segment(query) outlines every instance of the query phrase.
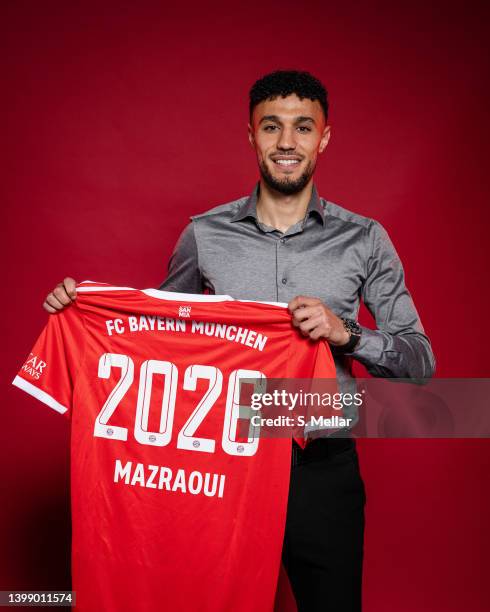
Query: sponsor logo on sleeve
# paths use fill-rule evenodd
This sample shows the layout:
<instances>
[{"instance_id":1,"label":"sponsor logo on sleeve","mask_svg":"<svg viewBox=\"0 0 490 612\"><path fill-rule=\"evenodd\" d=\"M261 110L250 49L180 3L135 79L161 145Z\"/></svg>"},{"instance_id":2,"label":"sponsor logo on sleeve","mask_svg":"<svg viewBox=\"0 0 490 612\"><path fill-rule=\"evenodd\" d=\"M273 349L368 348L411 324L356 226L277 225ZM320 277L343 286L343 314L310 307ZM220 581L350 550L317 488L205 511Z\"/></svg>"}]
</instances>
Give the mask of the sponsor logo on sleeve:
<instances>
[{"instance_id":1,"label":"sponsor logo on sleeve","mask_svg":"<svg viewBox=\"0 0 490 612\"><path fill-rule=\"evenodd\" d=\"M32 353L30 353L29 357L24 364L20 370L24 372L36 380L40 379L43 372L47 365L45 361L42 360L37 356Z\"/></svg>"}]
</instances>

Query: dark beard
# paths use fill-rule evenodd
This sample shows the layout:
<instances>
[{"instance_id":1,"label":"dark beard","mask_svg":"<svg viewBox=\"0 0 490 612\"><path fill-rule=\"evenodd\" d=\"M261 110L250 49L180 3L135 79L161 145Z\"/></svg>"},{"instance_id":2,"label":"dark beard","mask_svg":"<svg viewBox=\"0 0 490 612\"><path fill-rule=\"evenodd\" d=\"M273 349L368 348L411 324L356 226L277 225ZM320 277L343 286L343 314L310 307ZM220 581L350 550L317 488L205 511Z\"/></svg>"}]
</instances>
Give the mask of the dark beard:
<instances>
[{"instance_id":1,"label":"dark beard","mask_svg":"<svg viewBox=\"0 0 490 612\"><path fill-rule=\"evenodd\" d=\"M281 181L275 178L270 172L265 163L263 161L259 163L259 168L261 176L266 184L272 189L284 195L292 195L301 192L308 183L314 172L315 166L312 166L312 162L310 161L303 172L298 179L292 180L288 177Z\"/></svg>"}]
</instances>

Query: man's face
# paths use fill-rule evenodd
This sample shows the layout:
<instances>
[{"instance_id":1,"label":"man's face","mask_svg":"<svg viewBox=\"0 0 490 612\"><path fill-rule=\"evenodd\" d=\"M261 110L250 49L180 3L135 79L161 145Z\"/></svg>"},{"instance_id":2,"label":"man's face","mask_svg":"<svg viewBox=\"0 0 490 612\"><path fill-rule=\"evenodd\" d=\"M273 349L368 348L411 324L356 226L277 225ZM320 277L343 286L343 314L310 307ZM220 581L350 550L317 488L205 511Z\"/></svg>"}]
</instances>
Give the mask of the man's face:
<instances>
[{"instance_id":1,"label":"man's face","mask_svg":"<svg viewBox=\"0 0 490 612\"><path fill-rule=\"evenodd\" d=\"M253 111L252 123L248 125L250 143L255 149L262 178L272 189L287 195L298 193L308 184L315 170L317 155L323 151L327 145L330 134L330 128L326 123L322 108L318 100L313 101L307 98L301 100L295 93L284 98L280 96L273 100L266 100L258 104Z\"/></svg>"}]
</instances>

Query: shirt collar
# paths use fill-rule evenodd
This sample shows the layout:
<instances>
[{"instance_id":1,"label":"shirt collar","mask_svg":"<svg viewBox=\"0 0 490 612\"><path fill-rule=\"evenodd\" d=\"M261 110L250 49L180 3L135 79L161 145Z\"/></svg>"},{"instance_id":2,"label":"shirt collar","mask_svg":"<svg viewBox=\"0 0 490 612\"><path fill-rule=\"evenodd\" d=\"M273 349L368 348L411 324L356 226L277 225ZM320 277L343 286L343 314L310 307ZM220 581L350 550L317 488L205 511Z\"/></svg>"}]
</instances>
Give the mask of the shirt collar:
<instances>
[{"instance_id":1,"label":"shirt collar","mask_svg":"<svg viewBox=\"0 0 490 612\"><path fill-rule=\"evenodd\" d=\"M258 222L257 210L256 209L259 190L260 186L260 182L257 182L251 194L239 208L235 215L231 218L231 222L239 221L251 216ZM307 207L306 216L316 216L321 221L322 225L325 225L325 212L321 202L315 185L313 184L311 197Z\"/></svg>"}]
</instances>

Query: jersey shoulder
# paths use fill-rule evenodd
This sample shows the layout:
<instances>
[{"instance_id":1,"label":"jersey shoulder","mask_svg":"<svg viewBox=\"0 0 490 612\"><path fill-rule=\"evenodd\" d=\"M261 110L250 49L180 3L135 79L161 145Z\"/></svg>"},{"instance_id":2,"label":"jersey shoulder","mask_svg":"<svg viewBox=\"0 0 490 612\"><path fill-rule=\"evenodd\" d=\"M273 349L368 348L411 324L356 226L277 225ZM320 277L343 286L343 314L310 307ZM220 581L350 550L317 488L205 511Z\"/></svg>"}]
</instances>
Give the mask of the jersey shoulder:
<instances>
[{"instance_id":1,"label":"jersey shoulder","mask_svg":"<svg viewBox=\"0 0 490 612\"><path fill-rule=\"evenodd\" d=\"M122 306L123 300L130 300L137 306L136 299L142 307L150 304L157 305L158 301L171 303L178 302L187 303L191 302L205 306L210 310L225 307L248 309L256 307L261 308L265 313L271 306L274 313L278 310L287 310L287 303L256 300L238 300L226 294L195 294L161 290L153 288L141 289L123 286L118 286L107 283L91 281L84 281L76 285L77 294L81 294L85 297L84 302L100 302L104 298L108 300L114 299ZM81 304L77 299L76 305Z\"/></svg>"}]
</instances>

